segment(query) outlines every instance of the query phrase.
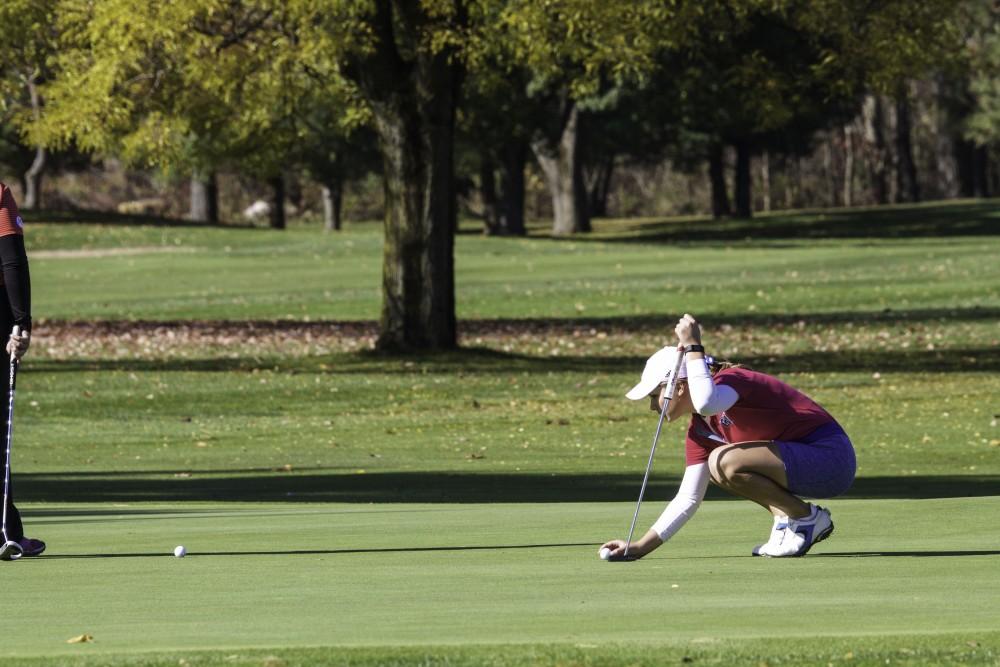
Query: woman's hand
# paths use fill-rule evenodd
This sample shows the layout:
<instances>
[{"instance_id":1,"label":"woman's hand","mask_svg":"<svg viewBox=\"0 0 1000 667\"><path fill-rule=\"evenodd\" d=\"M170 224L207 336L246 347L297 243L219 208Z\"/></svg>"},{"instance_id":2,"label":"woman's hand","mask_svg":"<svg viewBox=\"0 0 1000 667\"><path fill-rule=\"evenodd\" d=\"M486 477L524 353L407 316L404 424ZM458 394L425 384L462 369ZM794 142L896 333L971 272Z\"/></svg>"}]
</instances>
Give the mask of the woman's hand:
<instances>
[{"instance_id":1,"label":"woman's hand","mask_svg":"<svg viewBox=\"0 0 1000 667\"><path fill-rule=\"evenodd\" d=\"M6 348L9 357L15 357L19 362L26 353L30 344L30 331L24 331L16 335L11 335L8 341Z\"/></svg>"},{"instance_id":2,"label":"woman's hand","mask_svg":"<svg viewBox=\"0 0 1000 667\"><path fill-rule=\"evenodd\" d=\"M638 559L646 555L656 549L663 541L652 531L650 531L640 539L631 543L628 550L628 556L629 560ZM623 560L625 556L626 541L622 540L612 540L602 545L601 549L608 548L610 552L608 560Z\"/></svg>"},{"instance_id":3,"label":"woman's hand","mask_svg":"<svg viewBox=\"0 0 1000 667\"><path fill-rule=\"evenodd\" d=\"M695 344L701 345L701 335L700 326L693 316L689 314L685 314L679 321L675 329L676 334L680 345L685 346Z\"/></svg>"}]
</instances>

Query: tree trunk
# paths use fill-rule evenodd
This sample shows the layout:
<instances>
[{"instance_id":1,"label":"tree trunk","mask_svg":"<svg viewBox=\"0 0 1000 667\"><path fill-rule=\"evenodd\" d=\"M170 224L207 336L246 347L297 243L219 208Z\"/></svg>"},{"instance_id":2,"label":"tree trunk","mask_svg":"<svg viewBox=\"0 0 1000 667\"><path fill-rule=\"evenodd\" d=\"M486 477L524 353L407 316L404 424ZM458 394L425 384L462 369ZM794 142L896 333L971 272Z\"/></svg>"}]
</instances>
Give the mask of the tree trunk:
<instances>
[{"instance_id":1,"label":"tree trunk","mask_svg":"<svg viewBox=\"0 0 1000 667\"><path fill-rule=\"evenodd\" d=\"M47 159L47 151L43 146L36 147L34 160L29 168L24 175L23 181L25 189L24 206L27 209L39 209L42 205L42 178Z\"/></svg>"},{"instance_id":2,"label":"tree trunk","mask_svg":"<svg viewBox=\"0 0 1000 667\"><path fill-rule=\"evenodd\" d=\"M592 175L588 189L589 199L589 211L593 217L608 217L608 200L611 182L614 170L615 159L613 154L596 166Z\"/></svg>"},{"instance_id":3,"label":"tree trunk","mask_svg":"<svg viewBox=\"0 0 1000 667\"><path fill-rule=\"evenodd\" d=\"M828 197L827 206L832 207L837 206L837 186L835 174L833 166L833 154L832 137L827 136L822 145L822 157L823 175L828 187Z\"/></svg>"},{"instance_id":4,"label":"tree trunk","mask_svg":"<svg viewBox=\"0 0 1000 667\"><path fill-rule=\"evenodd\" d=\"M752 218L751 185L751 153L749 145L744 139L734 143L736 151L736 160L734 184L736 218L747 219Z\"/></svg>"},{"instance_id":5,"label":"tree trunk","mask_svg":"<svg viewBox=\"0 0 1000 667\"><path fill-rule=\"evenodd\" d=\"M898 158L897 183L897 202L920 202L921 196L912 147L912 128L909 99L905 87L896 100L896 146Z\"/></svg>"},{"instance_id":6,"label":"tree trunk","mask_svg":"<svg viewBox=\"0 0 1000 667\"><path fill-rule=\"evenodd\" d=\"M272 198L269 216L270 228L275 229L286 229L285 202L285 180L282 174L268 179L269 184L272 189Z\"/></svg>"},{"instance_id":7,"label":"tree trunk","mask_svg":"<svg viewBox=\"0 0 1000 667\"><path fill-rule=\"evenodd\" d=\"M297 173L291 172L286 175L285 184L285 192L286 200L290 206L294 214L301 213L303 206L304 195L301 181Z\"/></svg>"},{"instance_id":8,"label":"tree trunk","mask_svg":"<svg viewBox=\"0 0 1000 667\"><path fill-rule=\"evenodd\" d=\"M798 156L793 156L785 162L788 175L785 181L786 186L785 195L785 208L795 209L801 208L800 201L800 197L802 190L802 170L801 161Z\"/></svg>"},{"instance_id":9,"label":"tree trunk","mask_svg":"<svg viewBox=\"0 0 1000 667\"><path fill-rule=\"evenodd\" d=\"M28 209L37 209L41 207L42 203L41 181L47 159L47 150L39 145L35 150L35 155L32 163L24 175L24 207ZM41 114L42 99L37 87L37 80L32 76L27 81L33 116L37 122Z\"/></svg>"},{"instance_id":10,"label":"tree trunk","mask_svg":"<svg viewBox=\"0 0 1000 667\"><path fill-rule=\"evenodd\" d=\"M854 155L853 128L848 124L841 126L844 154L843 177L843 186L842 197L844 206L849 207L853 205Z\"/></svg>"},{"instance_id":11,"label":"tree trunk","mask_svg":"<svg viewBox=\"0 0 1000 667\"><path fill-rule=\"evenodd\" d=\"M989 155L988 148L983 145L975 145L972 150L972 186L973 196L977 198L989 197L991 192L989 185Z\"/></svg>"},{"instance_id":12,"label":"tree trunk","mask_svg":"<svg viewBox=\"0 0 1000 667\"><path fill-rule=\"evenodd\" d=\"M443 349L456 347L457 339L454 288L454 237L457 224L457 203L454 178L454 143L456 104L462 72L448 47L432 53L418 46L432 18L422 4L399 0L376 0L372 28L376 39L373 48L348 65L348 73L356 79L371 105L383 160L383 180L385 192L385 238L383 248L383 300L377 348L386 350Z\"/></svg>"},{"instance_id":13,"label":"tree trunk","mask_svg":"<svg viewBox=\"0 0 1000 667\"><path fill-rule=\"evenodd\" d=\"M324 215L324 227L325 231L340 231L342 228L342 179L335 177L325 179L321 187Z\"/></svg>"},{"instance_id":14,"label":"tree trunk","mask_svg":"<svg viewBox=\"0 0 1000 667\"><path fill-rule=\"evenodd\" d=\"M500 225L505 235L525 236L526 232L525 221L525 183L524 174L529 150L527 142L522 140L511 140L504 148L503 162L501 166L501 188Z\"/></svg>"},{"instance_id":15,"label":"tree trunk","mask_svg":"<svg viewBox=\"0 0 1000 667\"><path fill-rule=\"evenodd\" d=\"M483 154L480 166L480 196L482 201L484 225L484 233L488 235L496 235L502 233L499 217L499 211L493 160Z\"/></svg>"},{"instance_id":16,"label":"tree trunk","mask_svg":"<svg viewBox=\"0 0 1000 667\"><path fill-rule=\"evenodd\" d=\"M973 143L957 135L953 143L954 147L954 158L956 165L959 197L974 197L975 188L973 177L973 154L975 147Z\"/></svg>"},{"instance_id":17,"label":"tree trunk","mask_svg":"<svg viewBox=\"0 0 1000 667\"><path fill-rule=\"evenodd\" d=\"M889 163L887 147L885 139L885 112L881 96L873 95L866 98L863 108L865 123L865 139L870 149L871 159L871 171L872 197L876 204L885 204L889 203L888 170Z\"/></svg>"},{"instance_id":18,"label":"tree trunk","mask_svg":"<svg viewBox=\"0 0 1000 667\"><path fill-rule=\"evenodd\" d=\"M771 177L770 158L769 151L764 150L761 156L760 164L762 200L762 210L766 211L770 211L772 206L771 195Z\"/></svg>"},{"instance_id":19,"label":"tree trunk","mask_svg":"<svg viewBox=\"0 0 1000 667\"><path fill-rule=\"evenodd\" d=\"M531 144L549 188L553 201L554 221L552 234L558 236L591 231L586 186L583 174L579 135L579 111L574 101L566 101L559 137L555 143L548 137L539 134Z\"/></svg>"},{"instance_id":20,"label":"tree trunk","mask_svg":"<svg viewBox=\"0 0 1000 667\"><path fill-rule=\"evenodd\" d=\"M722 144L716 143L711 146L709 153L709 170L712 198L712 213L714 218L729 216L731 211L725 178L723 148Z\"/></svg>"},{"instance_id":21,"label":"tree trunk","mask_svg":"<svg viewBox=\"0 0 1000 667\"><path fill-rule=\"evenodd\" d=\"M219 223L218 206L218 195L217 178L215 172L197 173L192 175L190 182L190 199L189 220L214 224Z\"/></svg>"}]
</instances>

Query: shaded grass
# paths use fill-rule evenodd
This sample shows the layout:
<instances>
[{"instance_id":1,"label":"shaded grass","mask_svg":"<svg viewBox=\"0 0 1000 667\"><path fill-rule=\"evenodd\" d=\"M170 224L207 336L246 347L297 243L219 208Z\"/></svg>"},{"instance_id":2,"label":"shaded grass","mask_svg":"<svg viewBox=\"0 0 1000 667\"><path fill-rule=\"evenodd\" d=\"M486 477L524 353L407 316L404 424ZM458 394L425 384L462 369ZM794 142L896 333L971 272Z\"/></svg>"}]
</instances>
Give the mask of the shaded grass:
<instances>
[{"instance_id":1,"label":"shaded grass","mask_svg":"<svg viewBox=\"0 0 1000 667\"><path fill-rule=\"evenodd\" d=\"M634 500L638 495L641 472L576 474L571 473L433 472L391 472L320 469L289 471L278 469L217 470L193 473L172 471L122 472L97 471L86 473L63 472L18 474L19 498L29 502L70 503L122 503L182 501L304 503L327 502L370 503L455 503L526 502L530 503L615 502ZM946 474L940 475L872 476L859 478L844 498L903 499L962 498L1000 495L1000 475ZM675 465L667 472L658 473L648 486L649 498L669 498L675 493L680 480L680 466ZM733 497L714 487L706 495L706 500L729 500Z\"/></svg>"},{"instance_id":2,"label":"shaded grass","mask_svg":"<svg viewBox=\"0 0 1000 667\"><path fill-rule=\"evenodd\" d=\"M427 667L462 665L501 667L528 665L539 667L594 667L625 664L637 667L680 664L760 667L764 665L883 667L887 665L1000 665L1000 633L963 633L934 635L907 635L849 638L826 638L822 641L790 639L777 645L772 641L734 641L722 639L706 645L702 643L671 644L499 645L415 647L346 648L323 647L112 655L35 659L18 657L17 662L0 660L0 664L91 667L212 667L216 666L283 667L330 665L391 667L405 665L423 665Z\"/></svg>"},{"instance_id":3,"label":"shaded grass","mask_svg":"<svg viewBox=\"0 0 1000 667\"><path fill-rule=\"evenodd\" d=\"M901 239L927 237L951 237L993 235L1000 233L1000 216L995 202L982 200L934 202L888 207L868 207L775 212L758 214L752 220L714 220L703 218L676 219L661 221L599 221L595 226L597 233L590 238L616 241L649 243L769 241L799 238L824 239Z\"/></svg>"}]
</instances>

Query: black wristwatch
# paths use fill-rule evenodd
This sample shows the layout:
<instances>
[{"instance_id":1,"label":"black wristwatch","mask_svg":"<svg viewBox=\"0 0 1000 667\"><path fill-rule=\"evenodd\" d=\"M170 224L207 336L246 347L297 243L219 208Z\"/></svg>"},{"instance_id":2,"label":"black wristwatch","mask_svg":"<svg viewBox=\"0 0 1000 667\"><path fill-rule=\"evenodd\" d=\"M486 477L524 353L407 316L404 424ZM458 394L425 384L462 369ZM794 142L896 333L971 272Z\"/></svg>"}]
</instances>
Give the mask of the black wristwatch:
<instances>
[{"instance_id":1,"label":"black wristwatch","mask_svg":"<svg viewBox=\"0 0 1000 667\"><path fill-rule=\"evenodd\" d=\"M685 347L684 350L685 353L695 352L699 352L704 354L705 350L703 345L697 344L693 344Z\"/></svg>"}]
</instances>

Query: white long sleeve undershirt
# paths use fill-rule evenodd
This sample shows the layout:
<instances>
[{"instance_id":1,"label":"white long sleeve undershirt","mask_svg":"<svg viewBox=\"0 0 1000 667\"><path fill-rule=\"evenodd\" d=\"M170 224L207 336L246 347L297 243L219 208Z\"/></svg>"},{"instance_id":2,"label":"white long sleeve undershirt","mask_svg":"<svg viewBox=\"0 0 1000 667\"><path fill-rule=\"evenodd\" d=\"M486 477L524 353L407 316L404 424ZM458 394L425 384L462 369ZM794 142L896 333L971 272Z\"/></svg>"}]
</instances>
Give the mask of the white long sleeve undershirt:
<instances>
[{"instance_id":1,"label":"white long sleeve undershirt","mask_svg":"<svg viewBox=\"0 0 1000 667\"><path fill-rule=\"evenodd\" d=\"M739 398L738 393L731 387L724 385L716 385L713 381L707 363L704 358L686 360L687 381L694 410L700 415L709 416L723 412L734 405Z\"/></svg>"},{"instance_id":2,"label":"white long sleeve undershirt","mask_svg":"<svg viewBox=\"0 0 1000 667\"><path fill-rule=\"evenodd\" d=\"M710 479L708 463L702 463L687 466L677 493L651 528L665 542L671 538L696 512L705 496ZM723 412L733 406L739 399L739 394L731 387L724 385L716 385L713 381L706 360L702 358L686 360L687 382L694 410L700 415L709 416Z\"/></svg>"},{"instance_id":3,"label":"white long sleeve undershirt","mask_svg":"<svg viewBox=\"0 0 1000 667\"><path fill-rule=\"evenodd\" d=\"M657 533L662 541L666 542L695 514L705 495L709 481L709 472L707 462L686 466L685 472L675 497L670 502L661 515L653 525L651 529Z\"/></svg>"}]
</instances>

